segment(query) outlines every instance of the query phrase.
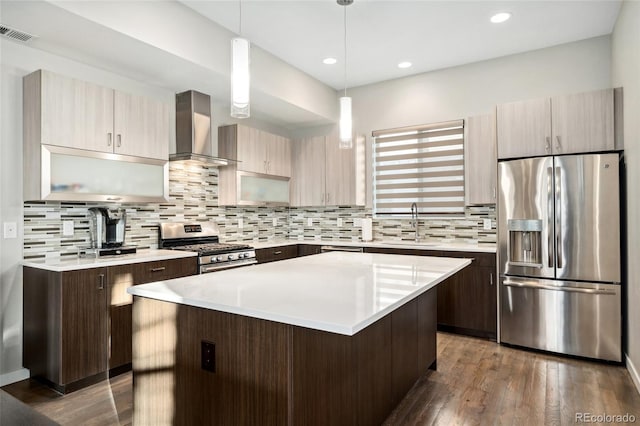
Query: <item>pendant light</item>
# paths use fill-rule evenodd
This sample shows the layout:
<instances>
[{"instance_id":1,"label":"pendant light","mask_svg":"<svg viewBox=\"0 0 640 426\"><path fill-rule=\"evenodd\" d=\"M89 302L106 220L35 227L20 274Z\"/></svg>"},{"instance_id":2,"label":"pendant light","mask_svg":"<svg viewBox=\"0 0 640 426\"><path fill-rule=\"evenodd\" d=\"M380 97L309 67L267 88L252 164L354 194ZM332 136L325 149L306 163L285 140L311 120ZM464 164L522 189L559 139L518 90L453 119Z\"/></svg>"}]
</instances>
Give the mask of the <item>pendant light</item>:
<instances>
[{"instance_id":1,"label":"pendant light","mask_svg":"<svg viewBox=\"0 0 640 426\"><path fill-rule=\"evenodd\" d=\"M339 126L340 142L339 147L342 149L348 149L352 148L352 101L351 97L347 97L347 34L346 11L346 6L352 4L354 0L337 0L338 4L344 7L344 96L340 98L339 102L340 110L340 119Z\"/></svg>"},{"instance_id":2,"label":"pendant light","mask_svg":"<svg viewBox=\"0 0 640 426\"><path fill-rule=\"evenodd\" d=\"M231 100L230 115L235 118L248 118L250 115L250 42L246 39L242 37L242 0L239 0L239 37L231 39Z\"/></svg>"}]
</instances>

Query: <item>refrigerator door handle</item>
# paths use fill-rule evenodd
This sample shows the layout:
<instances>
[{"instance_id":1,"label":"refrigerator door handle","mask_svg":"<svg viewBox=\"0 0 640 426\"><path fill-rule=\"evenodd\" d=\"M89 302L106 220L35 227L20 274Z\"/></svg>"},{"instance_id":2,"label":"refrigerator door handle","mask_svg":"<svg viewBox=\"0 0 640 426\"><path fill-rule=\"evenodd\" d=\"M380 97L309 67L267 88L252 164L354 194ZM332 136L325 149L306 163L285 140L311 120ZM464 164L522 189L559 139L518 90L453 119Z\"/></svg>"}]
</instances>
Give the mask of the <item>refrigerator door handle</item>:
<instances>
[{"instance_id":1,"label":"refrigerator door handle","mask_svg":"<svg viewBox=\"0 0 640 426\"><path fill-rule=\"evenodd\" d=\"M504 286L511 287L528 288L549 290L592 294L613 295L617 294L615 290L603 289L599 289L580 287L569 287L549 285L538 283L534 281L519 281L517 282L509 280L506 280L502 282Z\"/></svg>"},{"instance_id":2,"label":"refrigerator door handle","mask_svg":"<svg viewBox=\"0 0 640 426\"><path fill-rule=\"evenodd\" d=\"M553 171L550 166L547 170L547 233L548 267L551 268L553 267L553 243L551 231L552 227L553 196L553 180L552 175Z\"/></svg>"},{"instance_id":3,"label":"refrigerator door handle","mask_svg":"<svg viewBox=\"0 0 640 426\"><path fill-rule=\"evenodd\" d=\"M561 206L562 202L561 179L561 168L556 166L555 171L555 226L556 246L557 268L562 268L562 239Z\"/></svg>"}]
</instances>

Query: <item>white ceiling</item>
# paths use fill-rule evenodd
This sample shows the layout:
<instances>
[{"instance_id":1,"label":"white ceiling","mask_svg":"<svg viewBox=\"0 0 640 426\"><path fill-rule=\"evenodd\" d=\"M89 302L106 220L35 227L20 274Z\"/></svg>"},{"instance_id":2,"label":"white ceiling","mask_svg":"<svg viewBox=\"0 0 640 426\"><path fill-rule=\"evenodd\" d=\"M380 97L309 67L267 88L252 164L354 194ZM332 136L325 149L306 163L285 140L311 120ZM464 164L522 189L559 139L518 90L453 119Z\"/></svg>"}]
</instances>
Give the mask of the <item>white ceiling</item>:
<instances>
[{"instance_id":1,"label":"white ceiling","mask_svg":"<svg viewBox=\"0 0 640 426\"><path fill-rule=\"evenodd\" d=\"M621 0L589 1L454 1L356 0L347 9L347 86L352 87L522 52L612 33L621 4ZM336 89L344 88L343 8L333 0L302 0L292 1L242 0L242 35L277 57ZM236 33L239 29L239 0L229 1L179 0L184 4L211 20ZM490 24L489 18L498 11L507 11L513 14L510 20L501 24ZM332 66L324 65L321 60L328 56L338 58L338 64ZM396 67L400 61L411 61L413 67L403 70Z\"/></svg>"}]
</instances>

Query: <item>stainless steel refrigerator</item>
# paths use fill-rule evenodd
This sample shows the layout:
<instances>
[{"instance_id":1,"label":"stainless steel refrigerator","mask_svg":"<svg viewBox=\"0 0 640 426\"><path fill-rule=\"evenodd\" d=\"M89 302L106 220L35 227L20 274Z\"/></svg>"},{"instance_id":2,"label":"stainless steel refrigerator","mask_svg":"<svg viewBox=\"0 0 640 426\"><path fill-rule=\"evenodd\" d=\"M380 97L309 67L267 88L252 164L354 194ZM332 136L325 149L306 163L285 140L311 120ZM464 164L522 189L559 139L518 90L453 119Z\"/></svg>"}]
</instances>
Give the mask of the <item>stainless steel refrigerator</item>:
<instances>
[{"instance_id":1,"label":"stainless steel refrigerator","mask_svg":"<svg viewBox=\"0 0 640 426\"><path fill-rule=\"evenodd\" d=\"M584 154L501 161L498 165L499 197L498 218L501 342L560 353L621 362L621 291L619 154Z\"/></svg>"}]
</instances>

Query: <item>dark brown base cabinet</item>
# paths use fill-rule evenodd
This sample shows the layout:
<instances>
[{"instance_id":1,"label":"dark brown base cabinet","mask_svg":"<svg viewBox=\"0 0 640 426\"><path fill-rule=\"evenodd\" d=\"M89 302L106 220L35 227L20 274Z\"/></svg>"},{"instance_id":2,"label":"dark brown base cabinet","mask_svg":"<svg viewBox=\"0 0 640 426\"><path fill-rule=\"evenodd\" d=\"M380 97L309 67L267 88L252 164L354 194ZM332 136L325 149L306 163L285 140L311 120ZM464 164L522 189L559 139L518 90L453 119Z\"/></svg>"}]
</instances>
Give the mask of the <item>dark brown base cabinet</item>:
<instances>
[{"instance_id":1,"label":"dark brown base cabinet","mask_svg":"<svg viewBox=\"0 0 640 426\"><path fill-rule=\"evenodd\" d=\"M432 288L354 335L349 336L195 307L136 297L133 305L135 358L133 376L134 424L215 425L380 425L427 369L436 367L436 288ZM214 371L205 371L202 366L202 342L214 343Z\"/></svg>"},{"instance_id":2,"label":"dark brown base cabinet","mask_svg":"<svg viewBox=\"0 0 640 426\"><path fill-rule=\"evenodd\" d=\"M292 245L286 245L274 247L257 249L255 250L256 254L256 259L258 263L264 263L294 258L298 256L298 246L294 244Z\"/></svg>"},{"instance_id":3,"label":"dark brown base cabinet","mask_svg":"<svg viewBox=\"0 0 640 426\"><path fill-rule=\"evenodd\" d=\"M24 329L23 363L30 371L31 376L41 379L60 392L68 393L106 378L109 373L114 375L131 369L132 341L131 297L126 292L128 286L196 274L197 268L197 259L189 258L139 263L117 266L58 272L28 267L23 267L24 287L23 307Z\"/></svg>"},{"instance_id":4,"label":"dark brown base cabinet","mask_svg":"<svg viewBox=\"0 0 640 426\"><path fill-rule=\"evenodd\" d=\"M473 262L466 268L438 285L438 295L437 314L438 330L486 338L495 340L497 336L497 296L496 259L493 253L445 251L432 251L409 249L379 248L365 248L365 252L462 258L472 258Z\"/></svg>"}]
</instances>

